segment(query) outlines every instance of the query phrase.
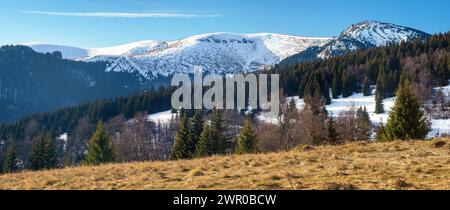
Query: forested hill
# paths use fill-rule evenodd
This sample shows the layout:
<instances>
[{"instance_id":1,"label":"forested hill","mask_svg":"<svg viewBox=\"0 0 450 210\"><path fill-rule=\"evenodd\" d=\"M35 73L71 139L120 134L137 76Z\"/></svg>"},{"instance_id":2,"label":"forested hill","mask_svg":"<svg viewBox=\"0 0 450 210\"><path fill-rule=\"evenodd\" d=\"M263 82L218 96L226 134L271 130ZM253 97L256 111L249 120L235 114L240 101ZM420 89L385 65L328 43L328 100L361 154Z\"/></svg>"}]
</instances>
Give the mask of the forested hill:
<instances>
[{"instance_id":1,"label":"forested hill","mask_svg":"<svg viewBox=\"0 0 450 210\"><path fill-rule=\"evenodd\" d=\"M382 98L390 97L395 95L395 91L402 75L411 81L415 92L421 100L425 100L429 96L433 86L447 85L447 83L450 78L450 53L449 49L450 37L450 33L433 35L428 39L417 39L412 42L401 42L400 44L362 50L345 54L345 55L327 59L308 62L300 62L287 66L278 66L269 71L273 73L281 73L280 82L285 94L290 95L298 95L301 97L306 94L315 94L317 91L329 103L332 97L336 98L340 96L346 97L351 95L355 92L363 92L365 96L371 94L371 85L377 85L377 93Z\"/></svg>"},{"instance_id":2,"label":"forested hill","mask_svg":"<svg viewBox=\"0 0 450 210\"><path fill-rule=\"evenodd\" d=\"M450 33L431 36L428 40L409 42L402 42L401 44L363 50L324 60L298 63L287 67L275 67L269 71L281 74L281 87L286 95L297 95L312 94L318 91L326 99L330 100L329 90L331 89L332 97L348 96L355 92L362 92L369 94L370 86L378 83L377 90L384 97L389 97L394 95L398 82L403 71L412 81L416 92L424 99L433 86L446 85L450 77L450 58L449 51ZM24 137L24 130L30 122L37 123L41 132L58 135L62 132L70 132L82 117L87 116L90 121L94 122L100 119L107 120L122 113L127 117L132 117L138 112L145 111L151 113L170 109L170 95L173 89L163 89L111 100L101 100L55 111L31 116L12 124L4 124L0 126L0 135L5 138L19 140ZM68 66L73 71L78 70L78 76L87 71L99 71L94 67L104 65L100 63L87 63L65 60L61 60L58 54L35 54L50 61L62 63ZM54 81L57 87L72 86L67 90L60 88L53 88L49 91L66 91L80 92L91 97L97 96L95 91L81 87L77 90L70 84L62 84L63 82ZM33 53L29 48L24 47L18 52ZM111 74L112 80L120 75ZM84 71L83 67L91 67ZM7 112L3 108L1 112ZM16 47L9 50L19 49Z\"/></svg>"},{"instance_id":3,"label":"forested hill","mask_svg":"<svg viewBox=\"0 0 450 210\"><path fill-rule=\"evenodd\" d=\"M72 60L62 59L61 53L57 52L51 53L37 53L30 48L25 46L4 46L0 48L0 122L6 122L19 119L32 113L48 111L67 106L72 106L78 103L104 98L108 98L128 95L141 89L140 84L136 82L138 75L134 74L119 72L105 72L106 63L102 62L81 62Z\"/></svg>"},{"instance_id":4,"label":"forested hill","mask_svg":"<svg viewBox=\"0 0 450 210\"><path fill-rule=\"evenodd\" d=\"M170 100L173 88L166 88L162 87L158 89L135 94L125 97L118 97L114 99L104 99L66 108L62 108L55 111L32 115L21 120L15 123L4 124L0 125L0 138L12 141L24 141L39 133L46 133L52 136L57 136L64 132L72 132L78 126L79 122L82 118L92 123L96 123L100 120L106 121L116 116L121 115L127 118L133 117L136 113L141 112L153 113L171 109Z\"/></svg>"}]
</instances>

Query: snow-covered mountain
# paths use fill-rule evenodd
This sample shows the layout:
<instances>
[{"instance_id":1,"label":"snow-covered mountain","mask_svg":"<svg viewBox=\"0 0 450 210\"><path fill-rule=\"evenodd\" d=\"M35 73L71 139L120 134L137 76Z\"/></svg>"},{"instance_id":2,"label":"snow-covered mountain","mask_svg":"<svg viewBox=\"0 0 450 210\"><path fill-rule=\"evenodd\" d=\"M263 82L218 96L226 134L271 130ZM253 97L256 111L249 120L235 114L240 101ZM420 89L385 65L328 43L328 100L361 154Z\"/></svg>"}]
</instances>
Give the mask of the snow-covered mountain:
<instances>
[{"instance_id":1,"label":"snow-covered mountain","mask_svg":"<svg viewBox=\"0 0 450 210\"><path fill-rule=\"evenodd\" d=\"M344 54L348 52L367 48L383 46L390 44L399 43L402 41L409 41L414 40L420 37L425 38L431 36L424 32L418 30L403 26L375 21L364 21L359 23L351 25L338 36L332 39L327 43L318 47L312 47L304 51L290 57L282 61L281 65L296 63L297 62L311 60L319 58L327 58Z\"/></svg>"},{"instance_id":2,"label":"snow-covered mountain","mask_svg":"<svg viewBox=\"0 0 450 210\"><path fill-rule=\"evenodd\" d=\"M324 58L343 54L347 52L366 48L383 46L385 45L399 43L403 41L413 40L419 37L425 38L431 36L428 34L418 30L393 24L374 21L365 21L360 23L352 25L340 34L340 36L326 44L321 52L318 56Z\"/></svg>"},{"instance_id":3,"label":"snow-covered mountain","mask_svg":"<svg viewBox=\"0 0 450 210\"><path fill-rule=\"evenodd\" d=\"M320 38L284 35L268 33L250 34L216 33L197 35L173 41L144 41L106 48L97 48L85 49L73 47L43 44L26 44L39 52L47 52L60 51L65 58L87 61L105 61L109 63L106 71L138 73L149 80L161 77L166 77L178 73L192 73L195 65L202 66L204 71L224 74L254 71L280 63L285 64L294 63L300 61L329 57L343 54L350 51L386 45L390 43L396 43L406 40L412 40L418 37L429 37L427 33L407 27L374 21L365 21L350 26L338 36L333 38Z\"/></svg>"},{"instance_id":4,"label":"snow-covered mountain","mask_svg":"<svg viewBox=\"0 0 450 210\"><path fill-rule=\"evenodd\" d=\"M33 44L27 45L39 52L44 52L61 51L64 58L75 59L87 61L105 61L110 62L106 71L132 72L137 72L149 79L155 78L159 76L167 76L177 73L192 73L194 65L202 66L204 71L216 73L231 73L252 71L271 66L292 55L296 54L305 50L312 46L321 46L329 42L332 38L315 38L266 33L251 34L213 33L193 36L178 40L165 42L151 41L143 41L109 48L91 49L83 49L64 46Z\"/></svg>"}]
</instances>

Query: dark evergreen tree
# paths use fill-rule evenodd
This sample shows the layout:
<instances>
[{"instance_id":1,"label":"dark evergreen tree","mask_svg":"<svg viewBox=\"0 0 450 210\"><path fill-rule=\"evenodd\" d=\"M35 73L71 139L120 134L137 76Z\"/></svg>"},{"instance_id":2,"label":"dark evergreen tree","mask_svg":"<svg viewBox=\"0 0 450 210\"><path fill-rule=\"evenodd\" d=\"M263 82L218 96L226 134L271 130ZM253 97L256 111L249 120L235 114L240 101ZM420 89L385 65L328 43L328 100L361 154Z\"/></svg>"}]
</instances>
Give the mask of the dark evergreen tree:
<instances>
[{"instance_id":1,"label":"dark evergreen tree","mask_svg":"<svg viewBox=\"0 0 450 210\"><path fill-rule=\"evenodd\" d=\"M202 157L209 156L214 154L216 150L214 147L213 132L211 126L207 123L205 123L202 133L201 133L199 141L196 147L196 157Z\"/></svg>"},{"instance_id":2,"label":"dark evergreen tree","mask_svg":"<svg viewBox=\"0 0 450 210\"><path fill-rule=\"evenodd\" d=\"M372 132L372 125L370 119L370 117L365 106L363 109L362 107L359 107L356 114L357 116L357 122L356 139L359 140L369 140L371 136Z\"/></svg>"},{"instance_id":3,"label":"dark evergreen tree","mask_svg":"<svg viewBox=\"0 0 450 210\"><path fill-rule=\"evenodd\" d=\"M257 151L256 145L257 145L258 138L256 132L253 128L252 123L248 118L244 123L243 128L237 139L237 147L235 152L238 154L253 153Z\"/></svg>"},{"instance_id":4,"label":"dark evergreen tree","mask_svg":"<svg viewBox=\"0 0 450 210\"><path fill-rule=\"evenodd\" d=\"M369 78L366 76L363 82L363 89L362 91L364 96L369 96L371 95L371 91L370 86Z\"/></svg>"},{"instance_id":5,"label":"dark evergreen tree","mask_svg":"<svg viewBox=\"0 0 450 210\"><path fill-rule=\"evenodd\" d=\"M212 122L212 128L213 142L215 149L215 153L221 154L225 154L226 151L229 145L228 144L228 139L225 135L225 129L222 110L218 109L215 109L214 112Z\"/></svg>"},{"instance_id":6,"label":"dark evergreen tree","mask_svg":"<svg viewBox=\"0 0 450 210\"><path fill-rule=\"evenodd\" d=\"M186 116L183 116L180 121L179 129L174 142L173 148L169 156L170 159L173 160L185 159L189 158L191 154L189 150L188 144L189 138L188 120Z\"/></svg>"},{"instance_id":7,"label":"dark evergreen tree","mask_svg":"<svg viewBox=\"0 0 450 210\"><path fill-rule=\"evenodd\" d=\"M189 139L187 143L188 150L190 154L189 156L193 157L195 154L196 147L200 138L201 134L203 130L204 123L203 116L203 111L201 110L196 110L195 114L194 114L193 118L190 119L189 128Z\"/></svg>"},{"instance_id":8,"label":"dark evergreen tree","mask_svg":"<svg viewBox=\"0 0 450 210\"><path fill-rule=\"evenodd\" d=\"M329 144L334 145L338 143L338 141L339 135L337 131L335 122L333 118L333 117L330 116L328 119L326 126L327 135L326 136L327 140Z\"/></svg>"},{"instance_id":9,"label":"dark evergreen tree","mask_svg":"<svg viewBox=\"0 0 450 210\"><path fill-rule=\"evenodd\" d=\"M418 99L411 90L410 85L408 81L404 82L406 83L401 84L397 92L396 99L394 106L388 120L383 138L386 141L398 140L419 139L424 139L429 131L429 123L421 109L420 104Z\"/></svg>"},{"instance_id":10,"label":"dark evergreen tree","mask_svg":"<svg viewBox=\"0 0 450 210\"><path fill-rule=\"evenodd\" d=\"M40 135L37 139L33 146L30 157L29 158L30 169L34 170L49 169L55 168L57 165L57 161L55 147L53 140L51 139L49 135Z\"/></svg>"},{"instance_id":11,"label":"dark evergreen tree","mask_svg":"<svg viewBox=\"0 0 450 210\"><path fill-rule=\"evenodd\" d=\"M14 143L13 143L8 147L7 157L3 166L3 172L8 173L14 172L18 169L17 166L17 156L16 147Z\"/></svg>"},{"instance_id":12,"label":"dark evergreen tree","mask_svg":"<svg viewBox=\"0 0 450 210\"><path fill-rule=\"evenodd\" d=\"M379 93L381 92L377 90L375 94L375 113L378 114L384 113L384 107L382 93Z\"/></svg>"},{"instance_id":13,"label":"dark evergreen tree","mask_svg":"<svg viewBox=\"0 0 450 210\"><path fill-rule=\"evenodd\" d=\"M113 146L111 140L111 138L102 121L100 121L95 132L89 142L87 148L87 152L85 158L84 163L88 165L96 165L104 163L107 163L115 161L115 155Z\"/></svg>"},{"instance_id":14,"label":"dark evergreen tree","mask_svg":"<svg viewBox=\"0 0 450 210\"><path fill-rule=\"evenodd\" d=\"M376 141L382 142L386 141L384 140L385 132L385 127L383 123L381 122L377 130L376 131L375 137Z\"/></svg>"}]
</instances>

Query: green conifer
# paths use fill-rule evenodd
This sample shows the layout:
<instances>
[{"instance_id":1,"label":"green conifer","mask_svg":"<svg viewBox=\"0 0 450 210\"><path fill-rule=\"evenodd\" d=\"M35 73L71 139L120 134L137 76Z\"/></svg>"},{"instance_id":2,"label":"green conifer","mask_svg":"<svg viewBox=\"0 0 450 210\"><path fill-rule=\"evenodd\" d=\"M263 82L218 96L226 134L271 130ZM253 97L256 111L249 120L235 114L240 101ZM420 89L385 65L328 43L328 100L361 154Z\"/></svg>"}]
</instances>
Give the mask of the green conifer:
<instances>
[{"instance_id":1,"label":"green conifer","mask_svg":"<svg viewBox=\"0 0 450 210\"><path fill-rule=\"evenodd\" d=\"M202 133L201 133L199 141L196 147L196 157L203 157L212 155L215 151L213 140L213 135L211 126L209 124L205 123Z\"/></svg>"},{"instance_id":2,"label":"green conifer","mask_svg":"<svg viewBox=\"0 0 450 210\"><path fill-rule=\"evenodd\" d=\"M8 149L7 156L7 157L4 164L3 168L3 172L8 173L15 172L17 169L17 163L16 165L17 156L16 147L14 143L11 143L11 144Z\"/></svg>"},{"instance_id":3,"label":"green conifer","mask_svg":"<svg viewBox=\"0 0 450 210\"><path fill-rule=\"evenodd\" d=\"M182 159L186 159L190 157L190 154L188 146L189 136L188 124L188 120L186 116L183 116L180 121L179 129L175 139L174 145L172 150L169 156L170 159L175 160Z\"/></svg>"},{"instance_id":4,"label":"green conifer","mask_svg":"<svg viewBox=\"0 0 450 210\"><path fill-rule=\"evenodd\" d=\"M50 136L46 135L40 135L37 139L37 140L33 145L30 157L29 156L30 169L34 170L49 169L55 168L57 164L56 152L54 143Z\"/></svg>"},{"instance_id":5,"label":"green conifer","mask_svg":"<svg viewBox=\"0 0 450 210\"><path fill-rule=\"evenodd\" d=\"M97 128L90 141L87 148L87 153L85 157L84 163L90 165L96 165L104 163L107 163L115 161L115 157L114 150L111 140L110 136L104 125L101 120L98 124Z\"/></svg>"},{"instance_id":6,"label":"green conifer","mask_svg":"<svg viewBox=\"0 0 450 210\"><path fill-rule=\"evenodd\" d=\"M327 134L326 136L328 143L334 145L338 143L338 139L339 135L337 131L335 122L334 121L333 117L329 117L327 122L326 127Z\"/></svg>"},{"instance_id":7,"label":"green conifer","mask_svg":"<svg viewBox=\"0 0 450 210\"><path fill-rule=\"evenodd\" d=\"M424 139L429 131L429 123L420 107L419 99L415 95L412 91L410 87L410 83L407 81L400 85L396 95L396 100L388 121L386 125L385 133L383 139L387 141L397 140L420 139Z\"/></svg>"},{"instance_id":8,"label":"green conifer","mask_svg":"<svg viewBox=\"0 0 450 210\"><path fill-rule=\"evenodd\" d=\"M238 154L253 153L257 151L256 145L257 145L258 138L256 132L253 128L251 121L247 119L248 120L245 120L243 128L239 136L238 135L236 153Z\"/></svg>"}]
</instances>

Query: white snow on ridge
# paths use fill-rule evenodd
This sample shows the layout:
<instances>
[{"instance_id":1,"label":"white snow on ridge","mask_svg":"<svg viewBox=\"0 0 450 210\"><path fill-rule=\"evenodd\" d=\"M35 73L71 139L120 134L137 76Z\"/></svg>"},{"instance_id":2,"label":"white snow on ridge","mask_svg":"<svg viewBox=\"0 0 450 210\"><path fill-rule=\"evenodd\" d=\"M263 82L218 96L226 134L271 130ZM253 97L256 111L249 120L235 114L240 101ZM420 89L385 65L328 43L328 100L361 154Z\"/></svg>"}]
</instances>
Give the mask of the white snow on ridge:
<instances>
[{"instance_id":1,"label":"white snow on ridge","mask_svg":"<svg viewBox=\"0 0 450 210\"><path fill-rule=\"evenodd\" d=\"M396 43L407 40L411 37L416 37L419 35L417 32L406 27L401 26L388 23L384 23L376 21L364 21L364 22L352 25L347 30L343 32L342 37L351 38L368 42L376 46L381 46L386 45L390 43Z\"/></svg>"},{"instance_id":2,"label":"white snow on ridge","mask_svg":"<svg viewBox=\"0 0 450 210\"><path fill-rule=\"evenodd\" d=\"M100 48L81 48L68 46L47 44L41 43L22 43L22 44L30 47L34 50L38 52L44 53L49 52L60 51L63 57L64 58L77 60L78 59L86 59L97 56L101 55L110 56L119 56L124 54L133 50L137 50L143 46L152 46L157 44L157 42L149 40L150 41L145 41L135 42L127 44L110 47Z\"/></svg>"},{"instance_id":3,"label":"white snow on ridge","mask_svg":"<svg viewBox=\"0 0 450 210\"><path fill-rule=\"evenodd\" d=\"M322 46L331 40L331 38L321 37L317 38L285 35L269 33L247 34L223 33L213 33L191 36L183 39L171 41L146 41L138 42L107 48L97 48L85 49L72 47L31 43L27 45L39 52L46 52L61 51L64 58L84 60L85 61L106 61L110 63L106 70L107 71L133 72L137 71L146 78L153 78L161 75L166 76L172 75L178 73L193 73L193 66L202 66L204 71L215 73L239 73L253 71L269 66L273 66L282 60L290 56L301 52L312 46Z\"/></svg>"}]
</instances>

